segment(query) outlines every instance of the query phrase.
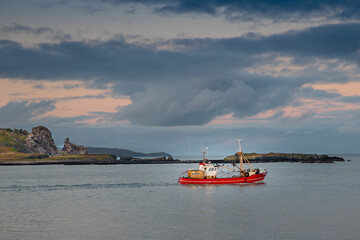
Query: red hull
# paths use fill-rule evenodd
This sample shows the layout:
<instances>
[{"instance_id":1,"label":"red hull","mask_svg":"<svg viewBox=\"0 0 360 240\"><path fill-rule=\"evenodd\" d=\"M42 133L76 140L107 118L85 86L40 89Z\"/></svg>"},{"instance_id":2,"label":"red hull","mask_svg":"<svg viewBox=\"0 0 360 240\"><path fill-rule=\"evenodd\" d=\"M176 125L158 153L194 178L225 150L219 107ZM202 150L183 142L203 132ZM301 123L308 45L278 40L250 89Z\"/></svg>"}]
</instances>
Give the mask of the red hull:
<instances>
[{"instance_id":1,"label":"red hull","mask_svg":"<svg viewBox=\"0 0 360 240\"><path fill-rule=\"evenodd\" d=\"M184 177L180 177L178 181L181 184L232 184L249 183L253 183L263 181L267 173L268 172L262 172L264 173L255 174L251 176L247 177L243 177L225 178L205 179L199 179Z\"/></svg>"}]
</instances>

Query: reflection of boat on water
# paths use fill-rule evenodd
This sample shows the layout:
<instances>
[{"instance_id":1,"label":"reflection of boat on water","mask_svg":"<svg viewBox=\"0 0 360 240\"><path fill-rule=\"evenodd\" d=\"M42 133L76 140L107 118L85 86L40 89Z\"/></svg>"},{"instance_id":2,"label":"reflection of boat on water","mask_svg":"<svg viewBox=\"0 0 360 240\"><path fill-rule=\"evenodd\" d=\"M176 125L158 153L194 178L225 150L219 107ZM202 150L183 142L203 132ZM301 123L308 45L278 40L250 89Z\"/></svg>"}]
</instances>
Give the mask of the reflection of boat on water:
<instances>
[{"instance_id":1,"label":"reflection of boat on water","mask_svg":"<svg viewBox=\"0 0 360 240\"><path fill-rule=\"evenodd\" d=\"M258 182L263 181L267 173L267 170L261 171L257 168L254 168L248 160L243 154L241 147L241 142L242 141L238 140L239 144L239 150L236 154L239 160L239 167L233 162L233 167L229 167L224 165L219 165L208 161L205 156L206 151L203 151L203 162L199 163L198 169L190 169L186 172L188 177L180 177L178 181L181 184L231 184L250 183L254 183ZM228 170L227 176L222 177L219 173L219 169L224 169ZM248 164L248 169L244 169L244 161L247 166Z\"/></svg>"}]
</instances>

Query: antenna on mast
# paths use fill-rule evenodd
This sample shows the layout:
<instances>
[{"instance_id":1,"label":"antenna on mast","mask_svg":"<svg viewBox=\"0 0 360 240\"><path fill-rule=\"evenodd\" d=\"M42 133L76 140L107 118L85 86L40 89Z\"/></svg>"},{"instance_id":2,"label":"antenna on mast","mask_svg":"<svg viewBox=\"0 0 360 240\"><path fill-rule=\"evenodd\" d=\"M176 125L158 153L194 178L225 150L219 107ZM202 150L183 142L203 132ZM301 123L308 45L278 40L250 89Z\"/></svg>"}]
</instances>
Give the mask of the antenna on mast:
<instances>
[{"instance_id":1,"label":"antenna on mast","mask_svg":"<svg viewBox=\"0 0 360 240\"><path fill-rule=\"evenodd\" d=\"M238 141L239 147L239 152L241 153L242 152L241 141L244 139L235 139Z\"/></svg>"},{"instance_id":2,"label":"antenna on mast","mask_svg":"<svg viewBox=\"0 0 360 240\"><path fill-rule=\"evenodd\" d=\"M238 141L239 147L238 157L239 157L240 170L243 174L244 171L243 162L243 155L242 151L241 142L242 139L235 139Z\"/></svg>"},{"instance_id":3,"label":"antenna on mast","mask_svg":"<svg viewBox=\"0 0 360 240\"><path fill-rule=\"evenodd\" d=\"M206 154L205 156L206 152L202 146L201 148L201 152L203 156L203 162L207 161L206 160Z\"/></svg>"},{"instance_id":4,"label":"antenna on mast","mask_svg":"<svg viewBox=\"0 0 360 240\"><path fill-rule=\"evenodd\" d=\"M208 147L206 147L206 157L208 160Z\"/></svg>"}]
</instances>

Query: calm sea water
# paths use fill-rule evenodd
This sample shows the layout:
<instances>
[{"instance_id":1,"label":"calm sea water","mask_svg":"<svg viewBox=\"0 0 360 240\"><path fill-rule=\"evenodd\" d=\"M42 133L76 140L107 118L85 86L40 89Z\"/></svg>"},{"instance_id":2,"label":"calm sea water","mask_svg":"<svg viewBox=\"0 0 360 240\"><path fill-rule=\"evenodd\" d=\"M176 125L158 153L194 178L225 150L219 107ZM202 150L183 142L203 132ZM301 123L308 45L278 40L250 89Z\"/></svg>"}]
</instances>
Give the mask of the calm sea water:
<instances>
[{"instance_id":1,"label":"calm sea water","mask_svg":"<svg viewBox=\"0 0 360 240\"><path fill-rule=\"evenodd\" d=\"M95 165L83 166L32 166L0 167L0 239L182 239L360 239L360 155L346 155L344 159L351 159L351 162L328 164L278 163L256 164L256 167L269 169L269 173L264 184L215 186L184 186L177 183L179 175L192 165L185 164L163 165L117 165L99 166Z\"/></svg>"}]
</instances>

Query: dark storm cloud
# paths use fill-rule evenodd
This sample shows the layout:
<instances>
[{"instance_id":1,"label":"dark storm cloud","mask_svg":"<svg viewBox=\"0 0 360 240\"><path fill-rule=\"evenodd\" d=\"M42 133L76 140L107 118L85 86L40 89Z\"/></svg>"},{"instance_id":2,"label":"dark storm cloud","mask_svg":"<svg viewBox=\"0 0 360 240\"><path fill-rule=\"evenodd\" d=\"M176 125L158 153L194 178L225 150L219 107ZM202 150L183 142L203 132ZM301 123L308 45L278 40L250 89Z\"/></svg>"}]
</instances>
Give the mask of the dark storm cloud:
<instances>
[{"instance_id":1,"label":"dark storm cloud","mask_svg":"<svg viewBox=\"0 0 360 240\"><path fill-rule=\"evenodd\" d=\"M39 35L45 33L53 33L54 31L50 28L46 27L42 27L34 28L27 26L19 24L13 24L9 26L0 26L0 30L1 32L14 33L24 32L29 34Z\"/></svg>"},{"instance_id":2,"label":"dark storm cloud","mask_svg":"<svg viewBox=\"0 0 360 240\"><path fill-rule=\"evenodd\" d=\"M47 27L41 27L35 28L28 26L20 24L11 24L13 25L6 26L4 25L0 26L0 32L9 33L21 33L32 34L38 36L44 34L48 34L52 39L64 41L71 40L72 38L71 34L64 33L60 31L56 31L51 28Z\"/></svg>"},{"instance_id":3,"label":"dark storm cloud","mask_svg":"<svg viewBox=\"0 0 360 240\"><path fill-rule=\"evenodd\" d=\"M80 84L64 84L63 88L66 89L70 89L79 88L80 86Z\"/></svg>"},{"instance_id":4,"label":"dark storm cloud","mask_svg":"<svg viewBox=\"0 0 360 240\"><path fill-rule=\"evenodd\" d=\"M341 95L337 93L333 93L323 90L318 90L314 89L311 87L305 87L303 88L302 88L300 92L301 92L301 96L305 98L313 98L317 99L319 98L328 99L341 97L343 95Z\"/></svg>"},{"instance_id":5,"label":"dark storm cloud","mask_svg":"<svg viewBox=\"0 0 360 240\"><path fill-rule=\"evenodd\" d=\"M155 12L169 14L176 14L191 13L217 15L222 14L229 20L252 20L260 18L266 18L274 20L290 20L307 19L311 17L325 16L329 18L348 19L359 19L360 15L360 2L356 0L334 0L330 1L326 0L309 1L287 0L274 1L272 0L261 0L257 1L245 0L199 0L195 1L191 0L137 0L133 1L125 0L101 0L104 2L109 2L116 5L127 3L136 3L154 6Z\"/></svg>"},{"instance_id":6,"label":"dark storm cloud","mask_svg":"<svg viewBox=\"0 0 360 240\"><path fill-rule=\"evenodd\" d=\"M105 95L101 94L97 95L87 95L79 96L67 97L55 98L55 100L69 100L86 99L104 99L105 97Z\"/></svg>"},{"instance_id":7,"label":"dark storm cloud","mask_svg":"<svg viewBox=\"0 0 360 240\"><path fill-rule=\"evenodd\" d=\"M221 115L233 113L235 117L241 118L247 116L252 116L262 111L279 107L286 103L291 102L291 98L297 90L301 84L296 81L285 81L289 79L275 79L270 76L246 76L246 75L230 82L226 88L214 88L211 84L199 86L190 82L185 85L180 83L147 88L146 92L141 92L133 95L131 99L133 103L121 109L115 117L121 120L129 119L132 123L140 125L159 126L194 125L202 125L208 123L216 117Z\"/></svg>"},{"instance_id":8,"label":"dark storm cloud","mask_svg":"<svg viewBox=\"0 0 360 240\"><path fill-rule=\"evenodd\" d=\"M10 102L0 108L0 123L3 124L21 123L25 123L29 122L38 116L46 113L55 109L55 101L51 100L46 100L44 101L36 102L30 101Z\"/></svg>"},{"instance_id":9,"label":"dark storm cloud","mask_svg":"<svg viewBox=\"0 0 360 240\"><path fill-rule=\"evenodd\" d=\"M83 99L104 99L106 96L102 94L98 94L100 95L88 95L76 96L62 97L52 98L52 100L57 102L60 101L74 100ZM28 101L38 101L44 98L27 98ZM23 96L23 94L21 93L16 93L16 95L12 94L10 95L15 96Z\"/></svg>"},{"instance_id":10,"label":"dark storm cloud","mask_svg":"<svg viewBox=\"0 0 360 240\"><path fill-rule=\"evenodd\" d=\"M39 101L33 100L16 102L12 101L1 107L0 108L0 124L3 124L3 126L20 126L28 124L47 125L53 126L70 125L74 126L80 121L84 121L98 117L101 114L93 113L89 115L82 115L74 117L38 117L44 114L52 111L56 109L55 105L56 101L67 100L71 99L92 98L97 96L84 96L82 97L70 97L60 98L52 100L45 100ZM98 96L100 98L102 97Z\"/></svg>"},{"instance_id":11,"label":"dark storm cloud","mask_svg":"<svg viewBox=\"0 0 360 240\"><path fill-rule=\"evenodd\" d=\"M302 31L293 31L267 36L259 36L255 38L243 37L219 39L173 39L161 44L175 45L176 51L156 50L153 45L141 45L129 43L122 39L111 40L103 42L98 41L78 42L64 42L53 44L40 44L36 47L26 48L15 42L7 40L0 40L0 77L21 77L27 79L81 79L85 80L98 79L109 82L124 81L161 81L169 78L180 80L200 77L204 74L219 78L226 72L254 65L256 63L273 60L272 56L268 59L261 54L287 55L294 57L296 62L311 57L330 59L335 58L356 61L359 54L360 24L338 24L309 28Z\"/></svg>"},{"instance_id":12,"label":"dark storm cloud","mask_svg":"<svg viewBox=\"0 0 360 240\"><path fill-rule=\"evenodd\" d=\"M43 8L49 8L61 5L65 5L69 4L70 1L68 0L43 0L39 1L33 4Z\"/></svg>"},{"instance_id":13,"label":"dark storm cloud","mask_svg":"<svg viewBox=\"0 0 360 240\"><path fill-rule=\"evenodd\" d=\"M191 46L195 43L209 50L215 51L216 50L235 52L246 54L279 53L297 57L309 57L332 58L347 58L351 57L355 58L360 53L356 51L360 48L360 24L356 23L351 23L347 24L341 24L325 25L309 28L299 31L289 31L284 33L267 36L248 34L241 37L230 38L218 40L219 39L187 39L175 40L176 44L187 46Z\"/></svg>"},{"instance_id":14,"label":"dark storm cloud","mask_svg":"<svg viewBox=\"0 0 360 240\"><path fill-rule=\"evenodd\" d=\"M36 84L32 86L33 88L38 89L45 89L45 86L42 84Z\"/></svg>"},{"instance_id":15,"label":"dark storm cloud","mask_svg":"<svg viewBox=\"0 0 360 240\"><path fill-rule=\"evenodd\" d=\"M245 56L240 54L234 55L223 53L222 56L205 51L201 52L184 52L158 51L144 47L130 44L120 40L94 43L80 42L63 42L59 44L41 44L34 48L25 48L14 42L4 40L0 42L0 76L5 77L18 77L27 79L46 80L58 80L69 79L94 80L101 84L122 81L126 83L128 81L138 81L144 84L167 81L171 78L177 81L180 80L199 77L204 75L204 69L207 69L207 73L214 76L221 77L223 70L229 70L236 67L250 66L254 61L251 56Z\"/></svg>"},{"instance_id":16,"label":"dark storm cloud","mask_svg":"<svg viewBox=\"0 0 360 240\"><path fill-rule=\"evenodd\" d=\"M360 103L360 96L358 95L354 96L346 96L341 98L341 101L349 103Z\"/></svg>"},{"instance_id":17,"label":"dark storm cloud","mask_svg":"<svg viewBox=\"0 0 360 240\"><path fill-rule=\"evenodd\" d=\"M299 93L302 97L306 98L319 99L331 99L342 102L349 103L360 103L360 97L359 95L349 96L344 96L338 93L330 92L324 90L320 90L314 89L310 87L304 87L300 89Z\"/></svg>"},{"instance_id":18,"label":"dark storm cloud","mask_svg":"<svg viewBox=\"0 0 360 240\"><path fill-rule=\"evenodd\" d=\"M347 62L357 62L359 56L360 24L338 24L310 28L300 31L291 31L280 34L266 36L250 34L235 38L213 39L184 39L160 40L154 43L130 43L121 38L105 41L64 42L53 44L40 44L32 48L26 48L15 42L6 40L0 41L0 77L9 78L20 78L38 80L51 80L78 79L93 87L104 88L108 83L112 83L112 94L117 95L130 95L132 104L121 109L111 118L122 120L126 119L135 124L157 126L192 125L206 124L218 116L231 113L236 117L252 116L260 112L286 105L299 95L299 90L305 83L333 81L336 66L328 65L325 74L315 68L310 71L311 75L300 75L285 78L246 73L246 68L275 62L278 56L291 56L297 64L305 66L320 59ZM158 47L166 47L173 50L158 50ZM303 90L303 94L315 94L312 92ZM348 81L344 78L336 81Z\"/></svg>"}]
</instances>

